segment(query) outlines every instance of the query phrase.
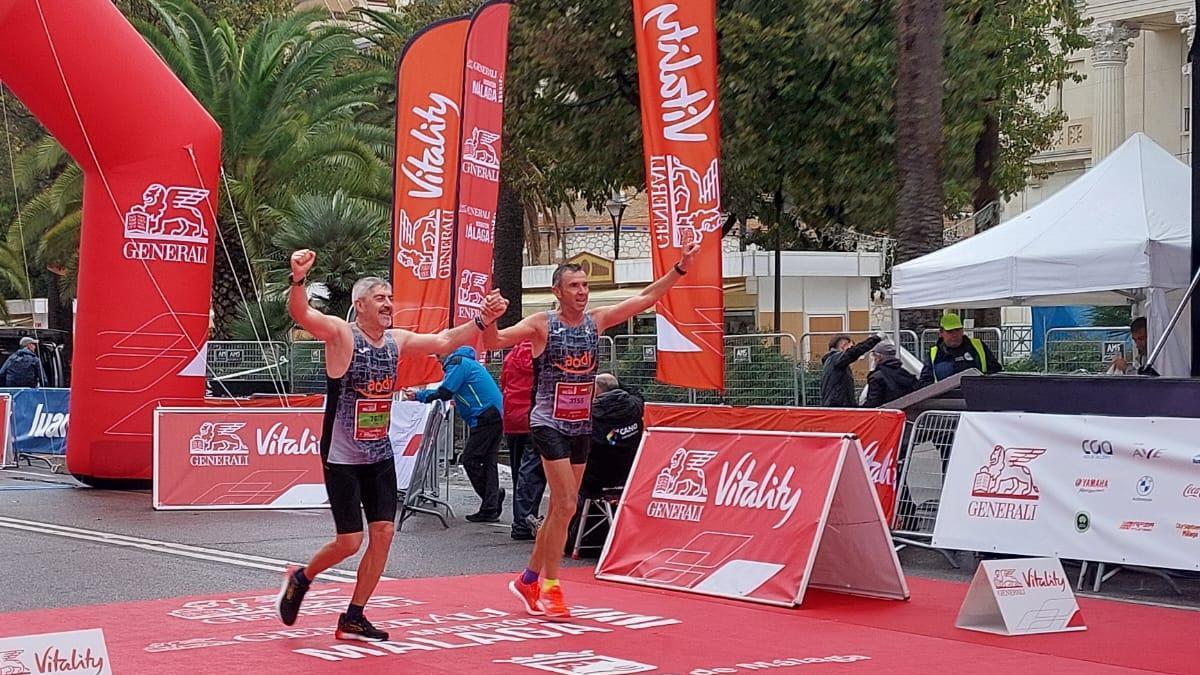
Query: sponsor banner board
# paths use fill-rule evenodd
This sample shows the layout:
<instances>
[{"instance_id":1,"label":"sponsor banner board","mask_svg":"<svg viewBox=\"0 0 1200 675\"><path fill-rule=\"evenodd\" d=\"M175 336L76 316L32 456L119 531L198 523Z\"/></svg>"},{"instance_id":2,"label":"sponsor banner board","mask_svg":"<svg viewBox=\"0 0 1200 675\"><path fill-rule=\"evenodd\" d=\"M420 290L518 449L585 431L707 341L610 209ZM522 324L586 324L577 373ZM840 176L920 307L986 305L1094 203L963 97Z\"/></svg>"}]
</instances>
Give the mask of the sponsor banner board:
<instances>
[{"instance_id":1,"label":"sponsor banner board","mask_svg":"<svg viewBox=\"0 0 1200 675\"><path fill-rule=\"evenodd\" d=\"M1087 630L1069 582L1057 558L1027 558L1005 560L984 560L978 566L956 622L956 627L1010 636Z\"/></svg>"},{"instance_id":2,"label":"sponsor banner board","mask_svg":"<svg viewBox=\"0 0 1200 675\"><path fill-rule=\"evenodd\" d=\"M1044 556L1175 569L1200 570L1200 453L1193 440L1200 434L1200 420L1181 418L1127 418L1098 416L966 412L960 418L941 496L932 544L940 548Z\"/></svg>"},{"instance_id":3,"label":"sponsor banner board","mask_svg":"<svg viewBox=\"0 0 1200 675\"><path fill-rule=\"evenodd\" d=\"M111 675L113 672L102 629L93 629L0 638L0 673L7 675L79 674L94 675Z\"/></svg>"},{"instance_id":4,"label":"sponsor banner board","mask_svg":"<svg viewBox=\"0 0 1200 675\"><path fill-rule=\"evenodd\" d=\"M0 394L0 467L10 467L16 465L16 455L13 447L11 433L11 421L10 414L12 407L12 397L8 394Z\"/></svg>"},{"instance_id":5,"label":"sponsor banner board","mask_svg":"<svg viewBox=\"0 0 1200 675\"><path fill-rule=\"evenodd\" d=\"M16 454L46 454L61 455L66 453L66 439L69 426L69 412L70 390L65 388L11 388L3 391L11 397L11 424L12 444Z\"/></svg>"}]
</instances>

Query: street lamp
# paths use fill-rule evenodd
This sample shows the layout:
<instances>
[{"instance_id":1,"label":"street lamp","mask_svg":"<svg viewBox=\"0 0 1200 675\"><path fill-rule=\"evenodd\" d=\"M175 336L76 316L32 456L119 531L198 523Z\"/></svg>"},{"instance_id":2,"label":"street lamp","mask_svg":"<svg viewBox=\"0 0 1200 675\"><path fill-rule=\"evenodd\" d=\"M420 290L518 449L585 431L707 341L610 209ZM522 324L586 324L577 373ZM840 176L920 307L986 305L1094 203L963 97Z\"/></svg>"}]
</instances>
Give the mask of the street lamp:
<instances>
[{"instance_id":1,"label":"street lamp","mask_svg":"<svg viewBox=\"0 0 1200 675\"><path fill-rule=\"evenodd\" d=\"M614 190L612 196L606 203L606 208L612 220L613 225L614 243L614 260L619 258L620 236L620 227L624 211L628 204L628 200L621 192Z\"/></svg>"}]
</instances>

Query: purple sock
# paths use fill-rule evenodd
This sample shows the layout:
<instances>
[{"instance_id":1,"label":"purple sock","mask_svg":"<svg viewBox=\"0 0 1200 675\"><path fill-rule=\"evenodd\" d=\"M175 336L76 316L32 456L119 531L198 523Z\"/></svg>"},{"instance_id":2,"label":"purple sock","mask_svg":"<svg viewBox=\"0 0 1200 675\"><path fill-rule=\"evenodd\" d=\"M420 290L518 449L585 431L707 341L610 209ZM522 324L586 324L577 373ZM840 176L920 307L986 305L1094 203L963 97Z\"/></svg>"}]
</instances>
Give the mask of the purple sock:
<instances>
[{"instance_id":1,"label":"purple sock","mask_svg":"<svg viewBox=\"0 0 1200 675\"><path fill-rule=\"evenodd\" d=\"M536 581L539 577L538 573L528 568L526 568L521 576L521 582L525 584L530 584Z\"/></svg>"},{"instance_id":2,"label":"purple sock","mask_svg":"<svg viewBox=\"0 0 1200 675\"><path fill-rule=\"evenodd\" d=\"M302 586L306 586L310 585L311 581L305 574L305 569L302 567L295 570L294 577L298 584Z\"/></svg>"}]
</instances>

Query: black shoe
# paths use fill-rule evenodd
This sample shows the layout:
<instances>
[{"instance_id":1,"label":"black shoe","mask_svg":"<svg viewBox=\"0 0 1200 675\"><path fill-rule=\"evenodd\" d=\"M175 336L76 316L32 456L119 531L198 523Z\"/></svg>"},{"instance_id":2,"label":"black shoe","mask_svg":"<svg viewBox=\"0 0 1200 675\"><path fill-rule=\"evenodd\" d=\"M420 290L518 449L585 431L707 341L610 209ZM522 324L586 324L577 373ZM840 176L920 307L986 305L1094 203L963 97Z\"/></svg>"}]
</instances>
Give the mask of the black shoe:
<instances>
[{"instance_id":1,"label":"black shoe","mask_svg":"<svg viewBox=\"0 0 1200 675\"><path fill-rule=\"evenodd\" d=\"M477 523L490 523L499 522L500 518L500 513L488 513L478 512L476 513L467 515L465 518L468 522Z\"/></svg>"},{"instance_id":2,"label":"black shoe","mask_svg":"<svg viewBox=\"0 0 1200 675\"><path fill-rule=\"evenodd\" d=\"M536 535L532 532L519 530L513 530L510 535L513 540L518 541L531 541L536 539Z\"/></svg>"},{"instance_id":3,"label":"black shoe","mask_svg":"<svg viewBox=\"0 0 1200 675\"><path fill-rule=\"evenodd\" d=\"M358 641L373 642L386 641L389 637L389 633L377 629L363 616L351 620L343 612L339 617L337 628L335 634L336 639Z\"/></svg>"},{"instance_id":4,"label":"black shoe","mask_svg":"<svg viewBox=\"0 0 1200 675\"><path fill-rule=\"evenodd\" d=\"M300 569L295 567L289 567L286 571L276 603L277 612L281 620L285 625L290 626L295 623L303 599L310 585L300 583L296 578L296 572Z\"/></svg>"}]
</instances>

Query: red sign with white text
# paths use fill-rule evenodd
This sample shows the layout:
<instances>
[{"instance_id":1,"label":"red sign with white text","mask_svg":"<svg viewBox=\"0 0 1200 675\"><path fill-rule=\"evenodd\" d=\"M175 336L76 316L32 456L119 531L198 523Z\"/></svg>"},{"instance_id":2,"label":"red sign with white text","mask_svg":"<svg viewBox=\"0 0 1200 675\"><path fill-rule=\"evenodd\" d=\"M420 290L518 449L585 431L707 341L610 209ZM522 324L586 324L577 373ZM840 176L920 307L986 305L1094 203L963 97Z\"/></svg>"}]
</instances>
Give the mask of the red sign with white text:
<instances>
[{"instance_id":1,"label":"red sign with white text","mask_svg":"<svg viewBox=\"0 0 1200 675\"><path fill-rule=\"evenodd\" d=\"M597 569L597 576L716 595L787 605L795 604L816 553L824 517L845 456L846 438L834 435L790 436L658 428L647 430L625 490L619 514Z\"/></svg>"},{"instance_id":2,"label":"red sign with white text","mask_svg":"<svg viewBox=\"0 0 1200 675\"><path fill-rule=\"evenodd\" d=\"M468 17L457 17L430 25L411 39L403 51L398 70L396 118L396 159L392 248L393 326L421 333L435 333L447 328L450 314L452 251L454 244L454 215L457 195L461 100ZM411 386L439 381L443 376L441 366L435 356L401 358L398 367L398 386Z\"/></svg>"},{"instance_id":3,"label":"red sign with white text","mask_svg":"<svg viewBox=\"0 0 1200 675\"><path fill-rule=\"evenodd\" d=\"M720 119L717 102L717 46L715 22L715 0L633 0L647 187L653 241L652 258L654 278L670 273L685 245L700 241L701 249L689 273L657 304L657 380L690 388L724 390L722 267L719 156Z\"/></svg>"},{"instance_id":4,"label":"red sign with white text","mask_svg":"<svg viewBox=\"0 0 1200 675\"><path fill-rule=\"evenodd\" d=\"M491 288L496 211L499 195L505 80L507 58L510 5L507 0L495 0L480 7L472 18L467 38L462 97L463 106L454 264L451 326L472 320L480 314L483 300Z\"/></svg>"},{"instance_id":5,"label":"red sign with white text","mask_svg":"<svg viewBox=\"0 0 1200 675\"><path fill-rule=\"evenodd\" d=\"M852 433L861 440L865 460L887 522L891 523L894 516L897 488L897 463L905 419L904 412L890 410L801 408L754 406L744 407L693 405L646 404L644 422L646 427L664 426L675 427L775 431L837 433Z\"/></svg>"},{"instance_id":6,"label":"red sign with white text","mask_svg":"<svg viewBox=\"0 0 1200 675\"><path fill-rule=\"evenodd\" d=\"M156 509L244 508L291 508L323 506L327 504L320 453L323 411L319 409L163 409L156 410L155 427L153 502Z\"/></svg>"},{"instance_id":7,"label":"red sign with white text","mask_svg":"<svg viewBox=\"0 0 1200 675\"><path fill-rule=\"evenodd\" d=\"M7 394L0 394L0 466L16 466L16 460L15 453L12 448L10 433L10 424L11 396Z\"/></svg>"}]
</instances>

